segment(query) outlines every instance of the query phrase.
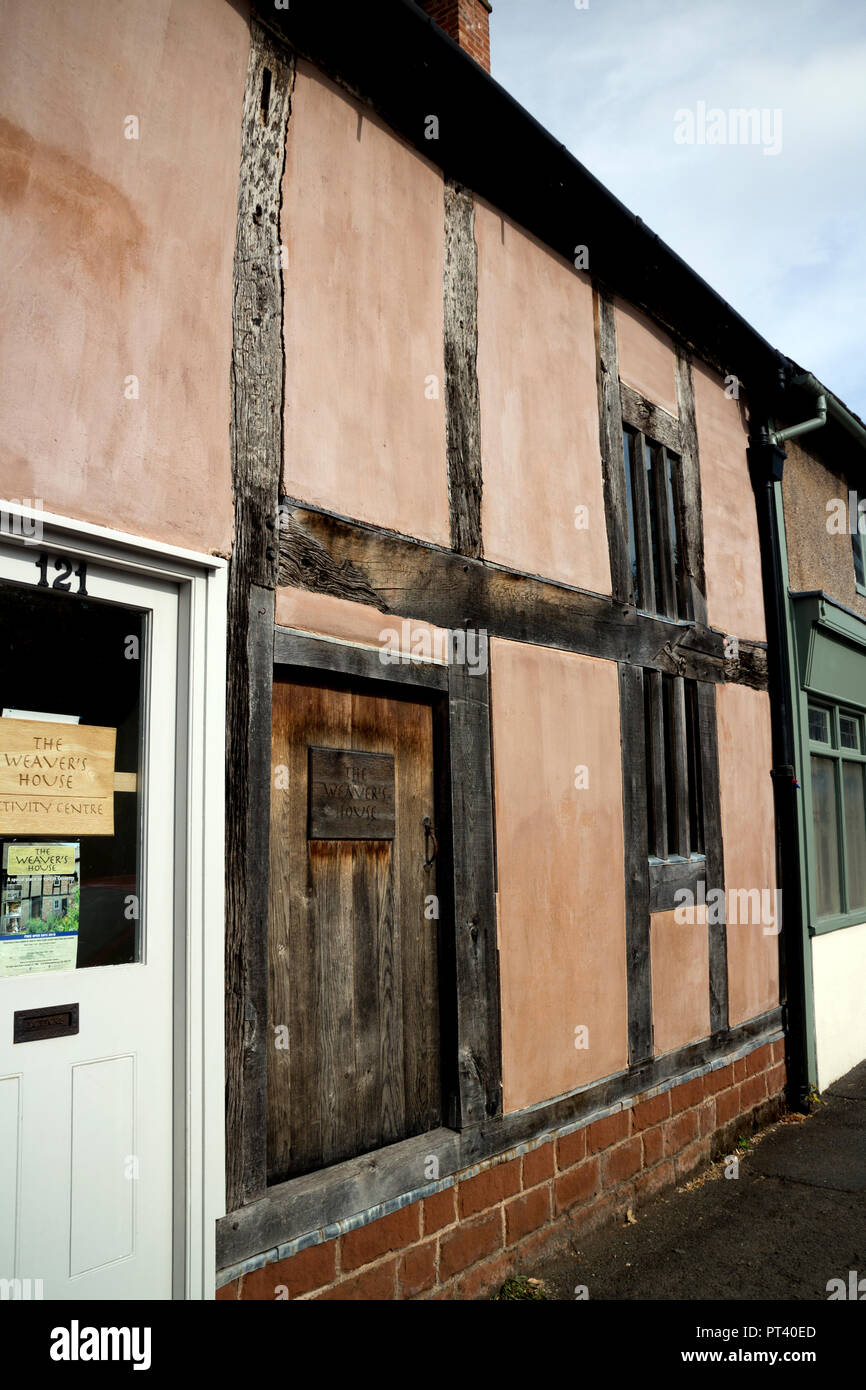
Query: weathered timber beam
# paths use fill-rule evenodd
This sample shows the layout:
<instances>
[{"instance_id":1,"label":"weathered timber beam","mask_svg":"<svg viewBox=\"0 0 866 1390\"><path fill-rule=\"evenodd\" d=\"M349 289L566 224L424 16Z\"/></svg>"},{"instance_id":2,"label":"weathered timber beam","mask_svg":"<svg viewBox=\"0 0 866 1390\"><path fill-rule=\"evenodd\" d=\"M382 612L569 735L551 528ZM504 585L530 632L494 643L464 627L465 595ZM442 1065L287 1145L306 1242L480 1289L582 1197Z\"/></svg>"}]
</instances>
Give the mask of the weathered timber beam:
<instances>
[{"instance_id":1,"label":"weathered timber beam","mask_svg":"<svg viewBox=\"0 0 866 1390\"><path fill-rule=\"evenodd\" d=\"M278 585L283 586L298 587L376 607L383 611L387 610L360 570L346 560L337 563L322 544L298 523L292 513L282 508L280 514L280 537L278 571Z\"/></svg>"},{"instance_id":2,"label":"weathered timber beam","mask_svg":"<svg viewBox=\"0 0 866 1390\"><path fill-rule=\"evenodd\" d=\"M279 538L281 574L296 574L299 587L318 592L318 578L301 559L312 552L320 556L316 567L327 569L330 584L341 574L348 576L339 596L372 604L385 612L453 629L470 627L498 637L549 646L717 683L732 681L766 689L766 651L761 645L740 640L738 660L725 657L725 635L705 626L680 624L643 614L622 602L502 568L284 499L281 510L284 521Z\"/></svg>"},{"instance_id":3,"label":"weathered timber beam","mask_svg":"<svg viewBox=\"0 0 866 1390\"><path fill-rule=\"evenodd\" d=\"M718 728L715 690L710 684L697 687L698 727L701 750L701 782L703 795L704 839L706 850L706 892L725 888L725 875L718 748ZM715 913L708 912L707 919L709 976L710 1031L714 1034L729 1027L729 1005L727 931L725 920L717 921Z\"/></svg>"},{"instance_id":4,"label":"weathered timber beam","mask_svg":"<svg viewBox=\"0 0 866 1390\"><path fill-rule=\"evenodd\" d=\"M270 742L270 653L273 645L273 598L278 562L276 531L282 444L283 374L283 292L280 262L280 194L295 62L254 18L243 110L234 276L230 443L235 515L235 532L228 591L226 869L226 1185L229 1210L260 1195L266 1186L265 1119L267 991L267 842Z\"/></svg>"},{"instance_id":5,"label":"weathered timber beam","mask_svg":"<svg viewBox=\"0 0 866 1390\"><path fill-rule=\"evenodd\" d=\"M679 346L676 357L676 375L680 444L680 465L681 541L684 552L684 566L688 580L692 615L697 623L705 624L707 620L700 468L699 459L691 357Z\"/></svg>"},{"instance_id":6,"label":"weathered timber beam","mask_svg":"<svg viewBox=\"0 0 866 1390\"><path fill-rule=\"evenodd\" d=\"M613 296L597 286L593 294L600 448L612 591L614 598L622 602L631 602L634 598L634 585L629 554L627 527L628 502L623 452L622 412L619 386L615 310Z\"/></svg>"},{"instance_id":7,"label":"weathered timber beam","mask_svg":"<svg viewBox=\"0 0 866 1390\"><path fill-rule=\"evenodd\" d=\"M644 398L621 381L619 387L621 409L623 422L679 455L681 446L681 435L679 420L663 409Z\"/></svg>"},{"instance_id":8,"label":"weathered timber beam","mask_svg":"<svg viewBox=\"0 0 866 1390\"><path fill-rule=\"evenodd\" d=\"M477 374L477 248L474 232L474 201L470 193L450 181L446 181L444 191L445 225L444 269L444 352L447 456L451 546L460 553L480 558L482 554L481 509L482 484L480 395Z\"/></svg>"},{"instance_id":9,"label":"weathered timber beam","mask_svg":"<svg viewBox=\"0 0 866 1390\"><path fill-rule=\"evenodd\" d=\"M648 821L646 758L643 671L633 665L621 663L619 669L623 820L625 855L626 961L628 1018L628 1056L633 1067L652 1056L653 1046L648 845Z\"/></svg>"}]
</instances>

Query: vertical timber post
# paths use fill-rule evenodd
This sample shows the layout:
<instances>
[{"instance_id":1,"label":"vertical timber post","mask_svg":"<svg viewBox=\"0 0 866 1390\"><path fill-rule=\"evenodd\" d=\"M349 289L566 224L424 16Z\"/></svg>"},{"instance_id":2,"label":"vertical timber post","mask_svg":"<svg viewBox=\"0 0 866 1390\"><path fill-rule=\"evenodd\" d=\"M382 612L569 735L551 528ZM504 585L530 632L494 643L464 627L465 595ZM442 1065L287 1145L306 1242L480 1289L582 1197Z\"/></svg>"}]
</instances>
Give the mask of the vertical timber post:
<instances>
[{"instance_id":1,"label":"vertical timber post","mask_svg":"<svg viewBox=\"0 0 866 1390\"><path fill-rule=\"evenodd\" d=\"M244 101L234 278L230 437L235 516L234 544L229 573L228 616L226 922L226 1191L229 1212L263 1193L266 1185L266 1063L267 1029L268 819L270 781L270 711L272 664L266 657L273 640L273 606L278 564L277 523L281 467L284 376L283 295L280 235L281 186L295 67L291 55L280 49L253 17L249 66Z\"/></svg>"},{"instance_id":2,"label":"vertical timber post","mask_svg":"<svg viewBox=\"0 0 866 1390\"><path fill-rule=\"evenodd\" d=\"M474 203L472 194L449 180L445 180L444 331L446 431L451 546L460 553L477 559L482 557L481 503L482 482L480 397L477 374L477 248L474 232Z\"/></svg>"}]
</instances>

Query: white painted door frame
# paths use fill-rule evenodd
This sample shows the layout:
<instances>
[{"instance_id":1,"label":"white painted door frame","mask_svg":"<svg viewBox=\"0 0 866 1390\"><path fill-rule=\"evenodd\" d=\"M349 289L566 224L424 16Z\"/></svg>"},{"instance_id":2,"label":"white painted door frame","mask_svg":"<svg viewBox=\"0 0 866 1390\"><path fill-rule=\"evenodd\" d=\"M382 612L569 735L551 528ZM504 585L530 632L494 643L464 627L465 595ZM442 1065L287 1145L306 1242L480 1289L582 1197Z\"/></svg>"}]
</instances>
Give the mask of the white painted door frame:
<instances>
[{"instance_id":1,"label":"white painted door frame","mask_svg":"<svg viewBox=\"0 0 866 1390\"><path fill-rule=\"evenodd\" d=\"M227 561L0 500L0 537L36 555L41 550L77 556L142 580L160 579L176 585L179 597L176 785L174 1035L174 1183L173 1298L211 1299L215 1289L215 1223L225 1212L224 1079L224 815Z\"/></svg>"}]
</instances>

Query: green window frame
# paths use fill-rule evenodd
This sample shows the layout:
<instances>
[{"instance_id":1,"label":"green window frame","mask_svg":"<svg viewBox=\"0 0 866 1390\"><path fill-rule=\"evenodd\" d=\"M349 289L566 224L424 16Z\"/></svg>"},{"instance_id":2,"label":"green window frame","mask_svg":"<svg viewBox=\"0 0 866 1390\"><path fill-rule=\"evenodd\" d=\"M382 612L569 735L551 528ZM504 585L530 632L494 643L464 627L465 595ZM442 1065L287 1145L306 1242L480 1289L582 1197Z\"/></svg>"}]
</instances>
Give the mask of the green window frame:
<instances>
[{"instance_id":1,"label":"green window frame","mask_svg":"<svg viewBox=\"0 0 866 1390\"><path fill-rule=\"evenodd\" d=\"M856 590L861 596L866 596L866 547L863 536L857 529L851 535Z\"/></svg>"},{"instance_id":2,"label":"green window frame","mask_svg":"<svg viewBox=\"0 0 866 1390\"><path fill-rule=\"evenodd\" d=\"M811 848L810 852L812 921L817 932L866 921L866 718L864 711L809 699L807 725L811 803Z\"/></svg>"}]
</instances>

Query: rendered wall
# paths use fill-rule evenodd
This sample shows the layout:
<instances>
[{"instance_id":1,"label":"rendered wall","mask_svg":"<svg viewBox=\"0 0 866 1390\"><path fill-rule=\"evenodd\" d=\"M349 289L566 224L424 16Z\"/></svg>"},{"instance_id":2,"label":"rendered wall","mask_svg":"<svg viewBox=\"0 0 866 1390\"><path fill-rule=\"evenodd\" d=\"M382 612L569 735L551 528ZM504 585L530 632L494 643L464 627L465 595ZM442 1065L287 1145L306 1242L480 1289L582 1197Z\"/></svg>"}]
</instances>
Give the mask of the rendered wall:
<instances>
[{"instance_id":1,"label":"rendered wall","mask_svg":"<svg viewBox=\"0 0 866 1390\"><path fill-rule=\"evenodd\" d=\"M592 292L590 280L490 206L476 201L475 234L478 247L478 375L481 410L482 492L482 536L485 557L501 564L600 593L611 592L600 453ZM588 508L588 525L580 530L575 526L577 506Z\"/></svg>"},{"instance_id":2,"label":"rendered wall","mask_svg":"<svg viewBox=\"0 0 866 1390\"><path fill-rule=\"evenodd\" d=\"M447 659L447 633L442 629L420 621L383 614L373 607L310 591L287 587L277 589L275 599L275 621L277 625L317 636L324 636L343 641L409 656L414 655L425 660L443 661Z\"/></svg>"},{"instance_id":3,"label":"rendered wall","mask_svg":"<svg viewBox=\"0 0 866 1390\"><path fill-rule=\"evenodd\" d=\"M709 997L709 947L705 908L695 907L692 922L677 923L674 910L651 914L650 923L652 1007L654 1053L657 1057L710 1035Z\"/></svg>"},{"instance_id":4,"label":"rendered wall","mask_svg":"<svg viewBox=\"0 0 866 1390\"><path fill-rule=\"evenodd\" d=\"M620 379L641 395L674 416L678 416L675 371L676 358L672 342L651 320L624 301L617 300L615 307L618 364Z\"/></svg>"},{"instance_id":5,"label":"rendered wall","mask_svg":"<svg viewBox=\"0 0 866 1390\"><path fill-rule=\"evenodd\" d=\"M744 401L726 396L723 378L696 361L693 368L694 392L701 482L705 570L709 624L727 634L758 641L766 640L761 564L755 500L749 477Z\"/></svg>"},{"instance_id":6,"label":"rendered wall","mask_svg":"<svg viewBox=\"0 0 866 1390\"><path fill-rule=\"evenodd\" d=\"M866 978L866 923L812 937L812 950L814 1003L819 1089L823 1090L861 1061L866 1054L866 1012L863 1001L863 983Z\"/></svg>"},{"instance_id":7,"label":"rendered wall","mask_svg":"<svg viewBox=\"0 0 866 1390\"><path fill-rule=\"evenodd\" d=\"M779 999L779 918L774 897L776 886L773 795L770 774L772 758L769 696L764 692L733 684L717 686L720 792L727 913L727 946L729 981L729 1014L731 1027L777 1006ZM734 912L739 918L755 916L750 904L745 912L740 897L734 905L731 894L755 891L768 894L766 920L733 922Z\"/></svg>"},{"instance_id":8,"label":"rendered wall","mask_svg":"<svg viewBox=\"0 0 866 1390\"><path fill-rule=\"evenodd\" d=\"M7 265L0 364L0 496L43 500L45 509L199 550L228 552L233 534L229 439L232 290L242 105L249 50L249 28L241 7L219 0L160 0L125 6L105 0L59 5L43 0L4 6L4 40L0 57L0 229ZM139 139L124 138L127 116L139 121ZM131 375L138 379L138 399L126 397Z\"/></svg>"},{"instance_id":9,"label":"rendered wall","mask_svg":"<svg viewBox=\"0 0 866 1390\"><path fill-rule=\"evenodd\" d=\"M627 1066L627 1016L622 801L617 664L540 647L491 639L491 669L503 1061L503 1107L508 1112L548 1099L620 1070ZM589 786L575 789L575 768L587 766ZM588 1048L576 1047L578 1026L588 1029Z\"/></svg>"},{"instance_id":10,"label":"rendered wall","mask_svg":"<svg viewBox=\"0 0 866 1390\"><path fill-rule=\"evenodd\" d=\"M286 381L283 487L289 496L402 533L448 545L449 534L444 412L443 312L444 203L442 173L401 142L373 114L303 61L299 63L289 124L281 222L287 265L284 272Z\"/></svg>"}]
</instances>

